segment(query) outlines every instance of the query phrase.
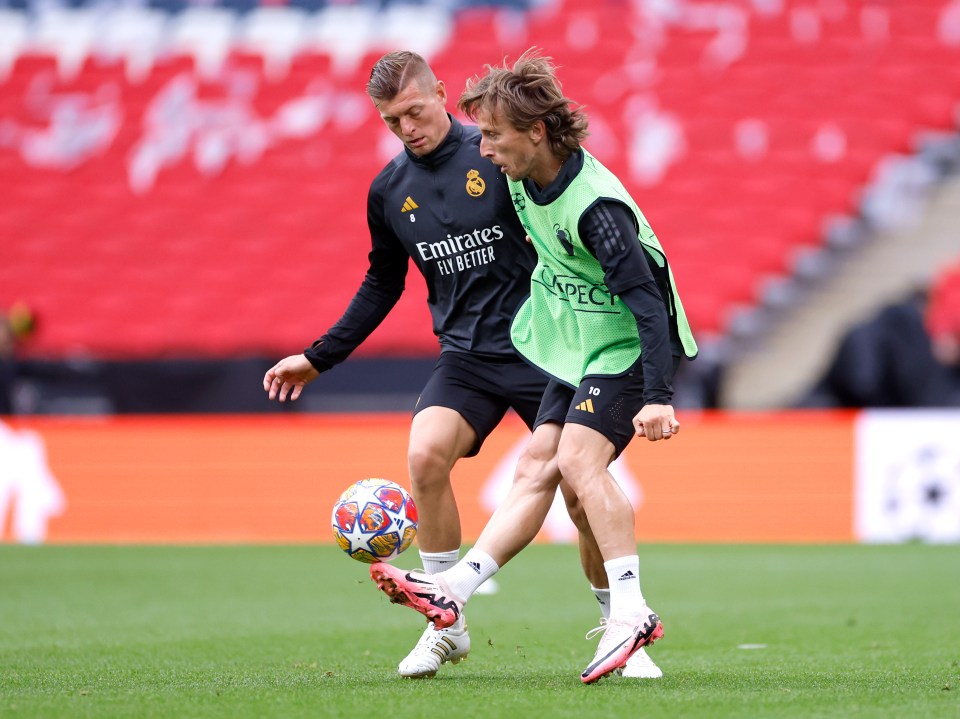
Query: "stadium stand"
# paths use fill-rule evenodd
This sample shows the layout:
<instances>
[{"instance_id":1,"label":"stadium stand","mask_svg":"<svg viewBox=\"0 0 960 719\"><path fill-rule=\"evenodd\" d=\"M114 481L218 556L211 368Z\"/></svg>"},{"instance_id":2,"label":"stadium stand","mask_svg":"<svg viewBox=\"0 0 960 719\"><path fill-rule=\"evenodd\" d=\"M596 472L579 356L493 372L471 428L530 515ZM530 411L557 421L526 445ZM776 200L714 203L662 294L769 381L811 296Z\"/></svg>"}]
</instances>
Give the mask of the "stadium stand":
<instances>
[{"instance_id":1,"label":"stadium stand","mask_svg":"<svg viewBox=\"0 0 960 719\"><path fill-rule=\"evenodd\" d=\"M363 94L368 65L388 49L407 46L426 54L455 97L466 78L535 44L557 59L566 93L584 104L591 119L590 149L624 179L671 253L689 315L706 347L732 333L746 310L763 302L769 289L798 271L805 258L829 246L836 217L860 215L888 157L916 153L918 133L956 133L960 90L960 1L894 3L875 0L730 0L650 3L574 0L458 6L454 3L245 2L31 3L15 0L0 9L0 213L0 307L26 301L39 316L38 329L24 349L27 356L54 359L80 354L104 358L275 356L299 349L339 315L363 273L366 251L364 202L368 182L397 147ZM411 273L409 292L388 322L361 348L364 355L430 356L437 348L425 318L423 284Z\"/></svg>"}]
</instances>

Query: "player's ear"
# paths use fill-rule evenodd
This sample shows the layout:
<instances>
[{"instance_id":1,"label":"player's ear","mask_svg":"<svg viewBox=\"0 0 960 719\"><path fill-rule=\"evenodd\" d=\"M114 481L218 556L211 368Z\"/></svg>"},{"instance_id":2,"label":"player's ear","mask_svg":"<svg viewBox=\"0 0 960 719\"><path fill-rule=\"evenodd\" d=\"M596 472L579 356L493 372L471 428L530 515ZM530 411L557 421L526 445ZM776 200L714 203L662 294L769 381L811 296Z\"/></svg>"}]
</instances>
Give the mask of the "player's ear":
<instances>
[{"instance_id":1,"label":"player's ear","mask_svg":"<svg viewBox=\"0 0 960 719\"><path fill-rule=\"evenodd\" d=\"M441 103L445 105L447 100L447 92L445 87L445 83L441 80L437 80L436 93L438 98Z\"/></svg>"},{"instance_id":2,"label":"player's ear","mask_svg":"<svg viewBox=\"0 0 960 719\"><path fill-rule=\"evenodd\" d=\"M538 144L546 139L546 128L543 120L537 120L531 127L528 132L531 139L535 144Z\"/></svg>"}]
</instances>

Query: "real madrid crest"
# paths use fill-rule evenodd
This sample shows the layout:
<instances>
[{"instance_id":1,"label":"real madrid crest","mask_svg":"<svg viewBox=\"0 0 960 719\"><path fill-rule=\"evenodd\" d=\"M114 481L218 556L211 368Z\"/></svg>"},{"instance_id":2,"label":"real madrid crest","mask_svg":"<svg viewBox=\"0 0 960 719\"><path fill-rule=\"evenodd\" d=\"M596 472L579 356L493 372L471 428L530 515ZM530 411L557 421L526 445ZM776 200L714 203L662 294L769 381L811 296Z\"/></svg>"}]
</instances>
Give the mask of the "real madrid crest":
<instances>
[{"instance_id":1,"label":"real madrid crest","mask_svg":"<svg viewBox=\"0 0 960 719\"><path fill-rule=\"evenodd\" d=\"M485 192L485 181L480 176L479 170L470 170L467 174L466 190L468 194L474 197L479 197Z\"/></svg>"}]
</instances>

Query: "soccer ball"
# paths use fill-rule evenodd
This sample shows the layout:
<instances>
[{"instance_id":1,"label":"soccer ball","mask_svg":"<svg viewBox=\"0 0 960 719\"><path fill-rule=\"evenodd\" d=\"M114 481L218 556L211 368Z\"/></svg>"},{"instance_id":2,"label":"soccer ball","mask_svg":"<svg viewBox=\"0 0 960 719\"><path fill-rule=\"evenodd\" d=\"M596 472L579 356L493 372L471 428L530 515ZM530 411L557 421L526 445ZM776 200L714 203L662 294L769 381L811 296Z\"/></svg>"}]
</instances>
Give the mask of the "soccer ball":
<instances>
[{"instance_id":1,"label":"soccer ball","mask_svg":"<svg viewBox=\"0 0 960 719\"><path fill-rule=\"evenodd\" d=\"M411 496L399 485L386 479L372 478L358 481L345 490L334 505L332 516L332 526L337 545L352 558L367 563L392 560L409 547L416 534L418 516L416 506Z\"/></svg>"}]
</instances>

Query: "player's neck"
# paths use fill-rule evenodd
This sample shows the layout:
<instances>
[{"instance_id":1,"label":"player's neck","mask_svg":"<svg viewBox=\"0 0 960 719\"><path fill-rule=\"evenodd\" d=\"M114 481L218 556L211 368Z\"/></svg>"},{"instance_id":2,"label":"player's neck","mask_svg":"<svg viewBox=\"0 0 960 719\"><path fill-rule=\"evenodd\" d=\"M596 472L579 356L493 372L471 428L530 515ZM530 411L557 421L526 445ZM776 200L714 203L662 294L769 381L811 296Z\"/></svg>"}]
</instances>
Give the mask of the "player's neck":
<instances>
[{"instance_id":1,"label":"player's neck","mask_svg":"<svg viewBox=\"0 0 960 719\"><path fill-rule=\"evenodd\" d=\"M544 189L554 182L559 174L564 162L552 152L546 152L534 165L528 177L535 183L540 190Z\"/></svg>"}]
</instances>

